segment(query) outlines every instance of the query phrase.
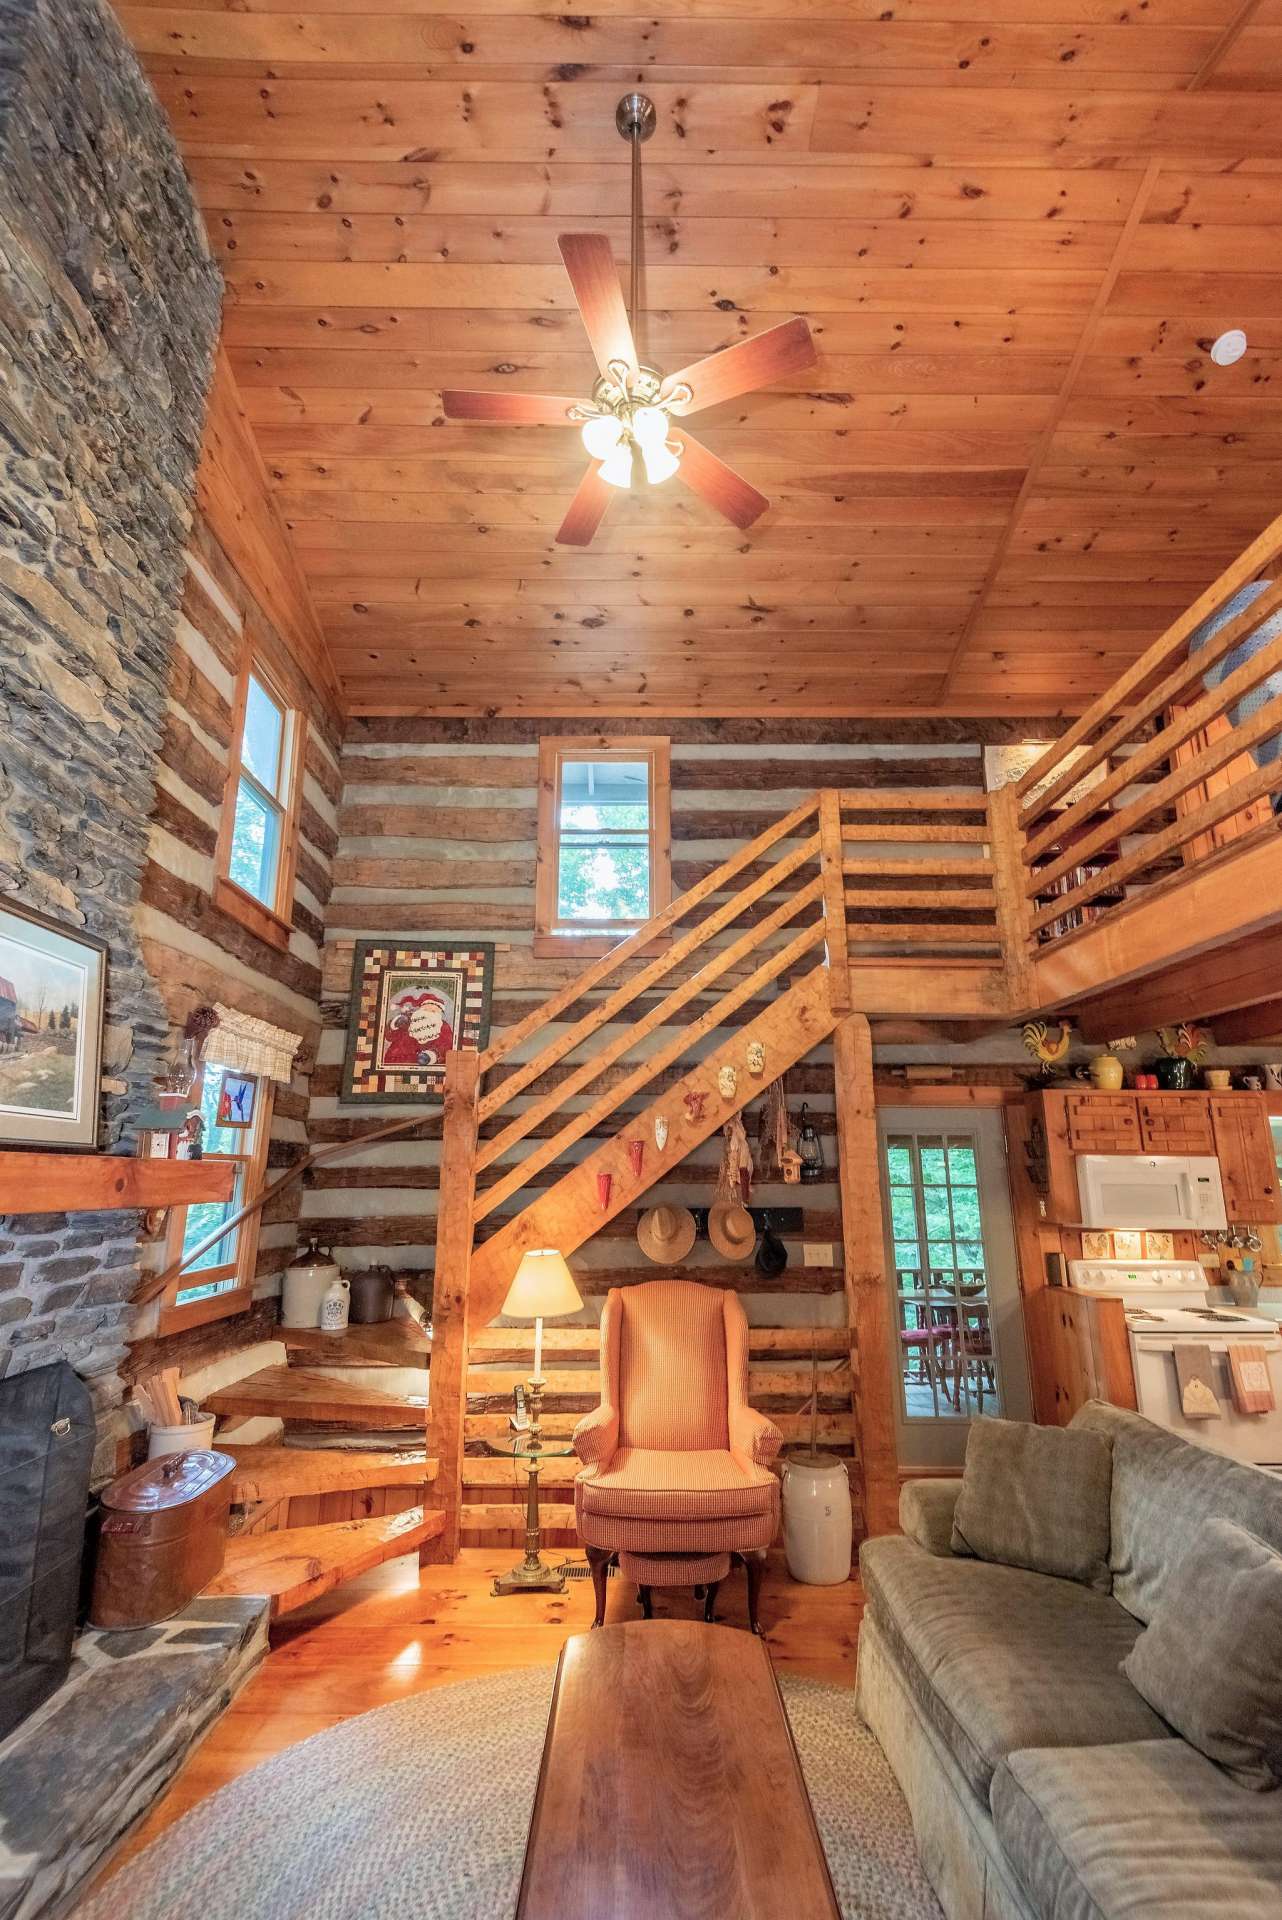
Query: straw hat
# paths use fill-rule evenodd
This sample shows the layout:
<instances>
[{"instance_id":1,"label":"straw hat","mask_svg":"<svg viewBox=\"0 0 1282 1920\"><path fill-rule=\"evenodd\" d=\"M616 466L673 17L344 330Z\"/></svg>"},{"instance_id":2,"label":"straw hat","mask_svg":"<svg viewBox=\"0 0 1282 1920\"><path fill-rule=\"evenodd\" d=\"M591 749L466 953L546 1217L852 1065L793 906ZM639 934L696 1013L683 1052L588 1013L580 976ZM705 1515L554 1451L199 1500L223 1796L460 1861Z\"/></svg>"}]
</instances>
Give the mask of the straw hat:
<instances>
[{"instance_id":1,"label":"straw hat","mask_svg":"<svg viewBox=\"0 0 1282 1920\"><path fill-rule=\"evenodd\" d=\"M640 1247L650 1260L660 1264L672 1264L684 1259L690 1252L696 1237L696 1222L688 1208L659 1205L647 1211L638 1222L637 1236Z\"/></svg>"},{"instance_id":2,"label":"straw hat","mask_svg":"<svg viewBox=\"0 0 1282 1920\"><path fill-rule=\"evenodd\" d=\"M729 1260L738 1261L746 1259L752 1254L756 1244L756 1228L749 1210L736 1202L718 1201L710 1208L708 1218L708 1238L717 1251Z\"/></svg>"}]
</instances>

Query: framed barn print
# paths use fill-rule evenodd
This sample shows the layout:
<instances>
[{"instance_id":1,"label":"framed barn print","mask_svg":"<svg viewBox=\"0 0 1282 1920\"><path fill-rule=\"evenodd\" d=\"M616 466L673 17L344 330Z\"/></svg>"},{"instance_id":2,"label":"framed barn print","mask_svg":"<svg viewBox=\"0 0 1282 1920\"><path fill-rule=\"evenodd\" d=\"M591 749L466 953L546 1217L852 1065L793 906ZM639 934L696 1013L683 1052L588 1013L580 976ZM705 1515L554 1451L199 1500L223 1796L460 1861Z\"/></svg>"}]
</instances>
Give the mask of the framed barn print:
<instances>
[{"instance_id":1,"label":"framed barn print","mask_svg":"<svg viewBox=\"0 0 1282 1920\"><path fill-rule=\"evenodd\" d=\"M97 1146L106 946L95 938L5 901L0 904L0 1143L85 1149Z\"/></svg>"},{"instance_id":2,"label":"framed barn print","mask_svg":"<svg viewBox=\"0 0 1282 1920\"><path fill-rule=\"evenodd\" d=\"M494 951L492 944L429 944L388 939L356 942L354 954L348 1038L339 1102L384 1105L441 1100L447 1054L459 1045L481 1049L488 1043Z\"/></svg>"}]
</instances>

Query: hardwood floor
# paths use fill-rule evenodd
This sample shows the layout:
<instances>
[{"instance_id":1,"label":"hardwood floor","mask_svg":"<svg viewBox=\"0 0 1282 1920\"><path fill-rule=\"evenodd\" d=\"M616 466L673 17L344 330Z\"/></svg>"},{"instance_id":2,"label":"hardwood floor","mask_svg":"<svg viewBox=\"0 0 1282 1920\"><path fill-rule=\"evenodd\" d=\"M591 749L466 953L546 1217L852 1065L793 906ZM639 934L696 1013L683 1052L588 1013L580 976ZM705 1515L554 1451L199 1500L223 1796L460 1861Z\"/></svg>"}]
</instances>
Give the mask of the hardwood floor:
<instances>
[{"instance_id":1,"label":"hardwood floor","mask_svg":"<svg viewBox=\"0 0 1282 1920\"><path fill-rule=\"evenodd\" d=\"M522 1595L496 1600L489 1593L490 1577L513 1562L510 1552L465 1550L456 1564L419 1568L413 1556L382 1566L289 1616L272 1630L272 1650L266 1661L105 1871L104 1879L126 1867L131 1856L207 1795L276 1752L342 1719L428 1688L511 1668L553 1663L567 1634L588 1629L593 1614L590 1580L571 1580L564 1595ZM761 1615L775 1668L852 1686L862 1597L857 1581L826 1588L800 1586L789 1579L781 1553L774 1553L762 1588ZM718 1616L729 1626L746 1621L746 1596L742 1577L726 1582L719 1599ZM638 1618L634 1587L617 1577L609 1582L608 1621ZM655 1616L699 1618L700 1610L689 1593L655 1591Z\"/></svg>"}]
</instances>

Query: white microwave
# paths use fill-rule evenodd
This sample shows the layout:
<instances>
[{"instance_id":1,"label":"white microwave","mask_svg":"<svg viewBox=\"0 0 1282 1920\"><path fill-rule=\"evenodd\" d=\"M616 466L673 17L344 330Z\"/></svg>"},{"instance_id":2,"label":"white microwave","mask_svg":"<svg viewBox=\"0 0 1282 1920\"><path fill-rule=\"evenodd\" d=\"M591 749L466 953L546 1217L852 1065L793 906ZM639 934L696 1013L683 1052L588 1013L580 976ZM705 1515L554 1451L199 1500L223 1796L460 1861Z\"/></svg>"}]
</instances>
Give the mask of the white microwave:
<instances>
[{"instance_id":1,"label":"white microwave","mask_svg":"<svg viewBox=\"0 0 1282 1920\"><path fill-rule=\"evenodd\" d=\"M1114 1229L1168 1229L1210 1230L1226 1228L1227 1223L1219 1163L1214 1156L1182 1156L1087 1154L1076 1156L1081 1226Z\"/></svg>"}]
</instances>

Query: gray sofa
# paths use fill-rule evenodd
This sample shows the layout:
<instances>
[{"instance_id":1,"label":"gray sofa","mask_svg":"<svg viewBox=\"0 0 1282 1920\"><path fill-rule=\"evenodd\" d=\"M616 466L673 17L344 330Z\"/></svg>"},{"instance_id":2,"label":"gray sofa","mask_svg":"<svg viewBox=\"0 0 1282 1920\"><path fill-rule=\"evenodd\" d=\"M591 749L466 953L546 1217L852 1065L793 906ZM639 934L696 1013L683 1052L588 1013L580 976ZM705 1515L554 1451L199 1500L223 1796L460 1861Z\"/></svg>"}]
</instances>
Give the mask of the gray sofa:
<instances>
[{"instance_id":1,"label":"gray sofa","mask_svg":"<svg viewBox=\"0 0 1282 1920\"><path fill-rule=\"evenodd\" d=\"M859 1644L858 1701L908 1799L923 1863L949 1920L1282 1920L1282 1793L1245 1789L1171 1730L1119 1671L1192 1531L1205 1519L1225 1517L1282 1551L1282 1480L1192 1445L1136 1416L1092 1401L1074 1420L1112 1439L1110 1594L1067 1580L954 1554L950 1546L959 1479L907 1484L900 1513L905 1535L867 1541L859 1555L867 1603Z\"/></svg>"}]
</instances>

